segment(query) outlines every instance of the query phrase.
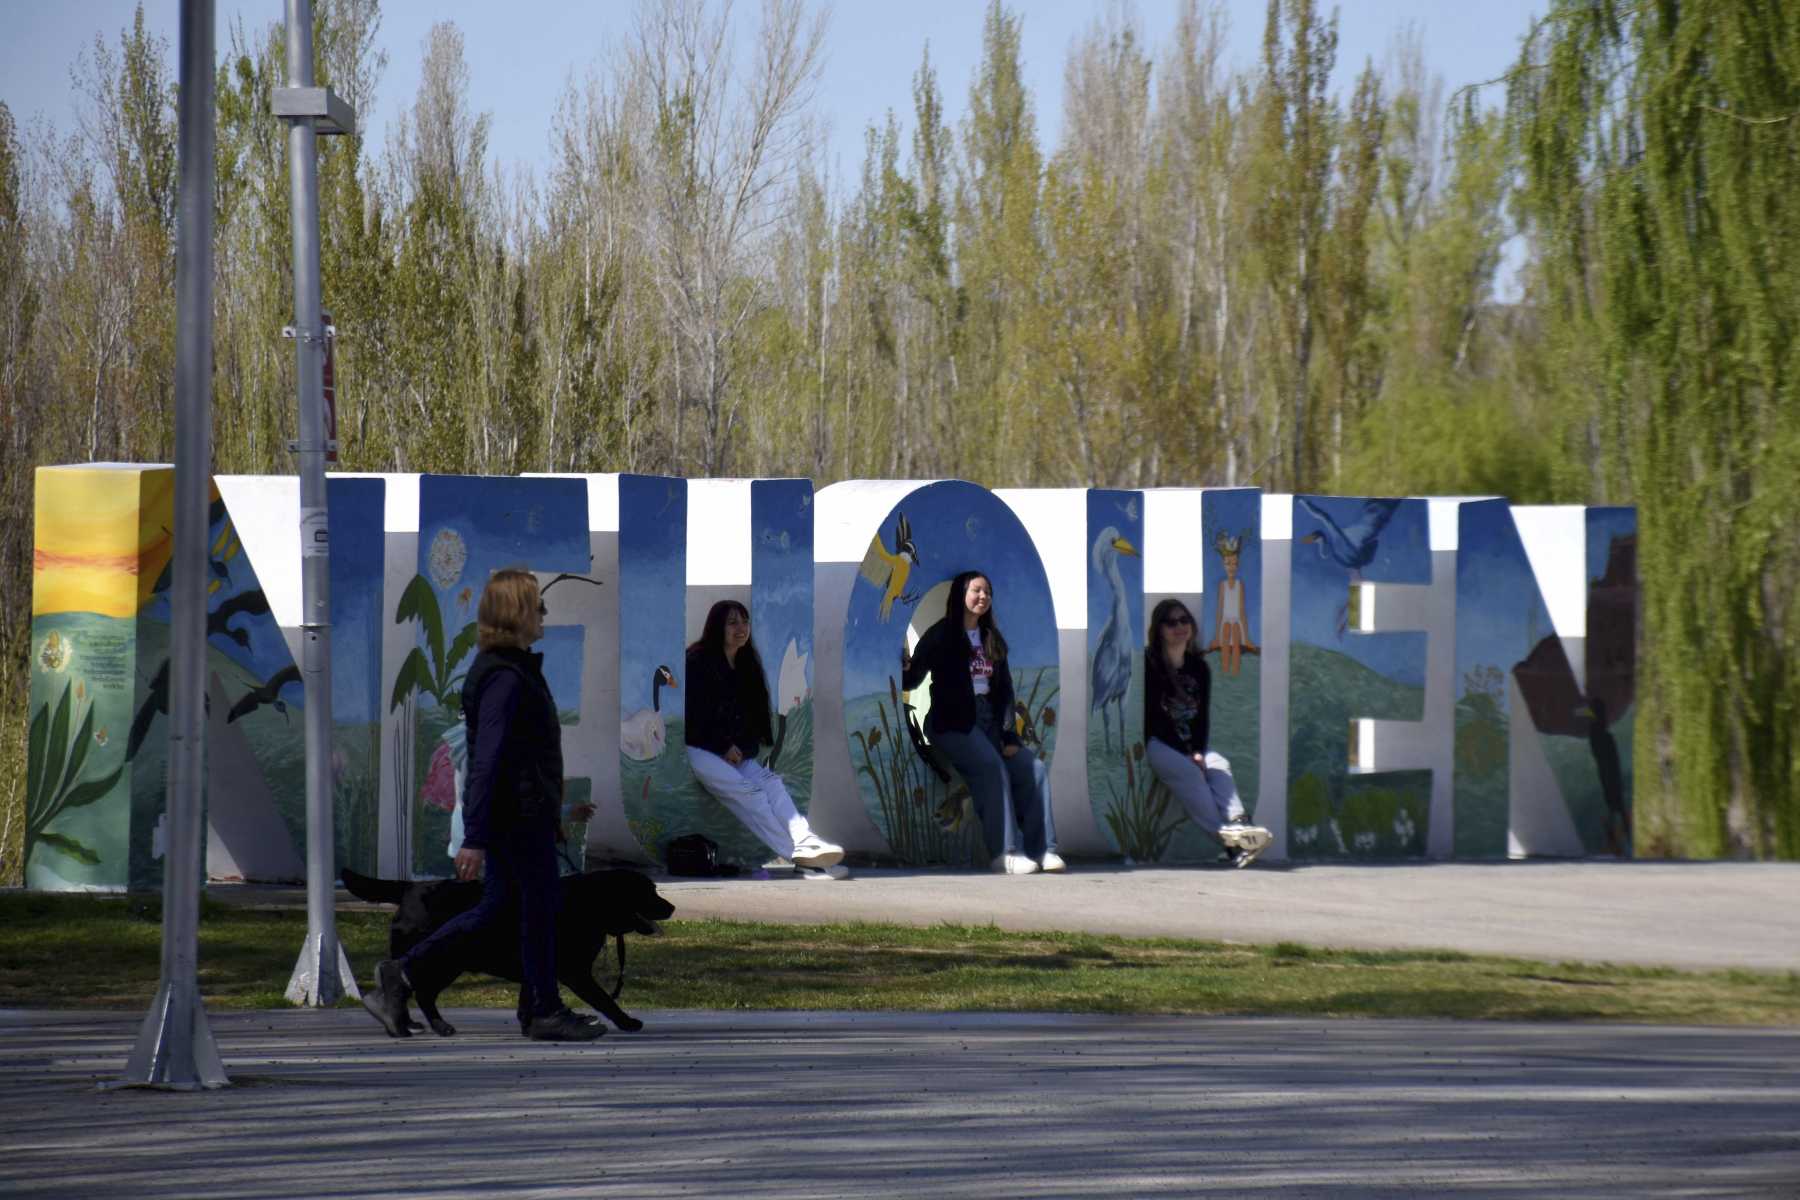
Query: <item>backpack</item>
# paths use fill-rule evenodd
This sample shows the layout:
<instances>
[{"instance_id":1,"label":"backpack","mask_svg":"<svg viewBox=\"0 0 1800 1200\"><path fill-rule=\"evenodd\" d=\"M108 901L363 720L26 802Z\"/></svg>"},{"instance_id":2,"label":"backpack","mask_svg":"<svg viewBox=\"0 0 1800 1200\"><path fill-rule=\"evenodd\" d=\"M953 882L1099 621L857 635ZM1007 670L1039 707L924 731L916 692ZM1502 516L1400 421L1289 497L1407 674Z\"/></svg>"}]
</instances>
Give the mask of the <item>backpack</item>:
<instances>
[{"instance_id":1,"label":"backpack","mask_svg":"<svg viewBox=\"0 0 1800 1200\"><path fill-rule=\"evenodd\" d=\"M670 875L703 878L734 877L740 872L737 865L719 861L717 844L702 834L690 833L672 838L665 847L665 865Z\"/></svg>"}]
</instances>

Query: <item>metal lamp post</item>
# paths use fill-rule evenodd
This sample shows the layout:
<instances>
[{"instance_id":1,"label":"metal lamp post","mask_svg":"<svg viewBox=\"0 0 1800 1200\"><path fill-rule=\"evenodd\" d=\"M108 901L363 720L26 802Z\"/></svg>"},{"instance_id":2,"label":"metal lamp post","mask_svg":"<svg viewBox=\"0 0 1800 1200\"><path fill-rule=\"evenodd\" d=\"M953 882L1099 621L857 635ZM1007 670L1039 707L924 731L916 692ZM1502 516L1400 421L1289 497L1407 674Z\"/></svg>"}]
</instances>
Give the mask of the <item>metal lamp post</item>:
<instances>
[{"instance_id":1,"label":"metal lamp post","mask_svg":"<svg viewBox=\"0 0 1800 1200\"><path fill-rule=\"evenodd\" d=\"M334 900L335 846L330 772L331 730L329 591L329 542L324 464L333 447L327 440L321 384L326 342L321 299L316 135L351 133L355 114L332 90L314 85L311 0L286 0L286 86L272 91L272 112L288 123L293 275L295 317L291 332L296 348L299 439L291 445L299 459L302 574L302 681L304 686L307 823L308 933L285 995L292 1004L331 1008L343 995L357 996L355 980L336 934Z\"/></svg>"},{"instance_id":2,"label":"metal lamp post","mask_svg":"<svg viewBox=\"0 0 1800 1200\"><path fill-rule=\"evenodd\" d=\"M214 163L214 0L183 0L180 17L179 82L179 217L177 255L176 445L170 648L171 677L167 807L168 820L160 981L120 1084L184 1090L227 1086L229 1082L209 1027L197 985L197 930L201 869L202 798L204 782L207 541L211 471L210 398L212 367L212 260Z\"/></svg>"}]
</instances>

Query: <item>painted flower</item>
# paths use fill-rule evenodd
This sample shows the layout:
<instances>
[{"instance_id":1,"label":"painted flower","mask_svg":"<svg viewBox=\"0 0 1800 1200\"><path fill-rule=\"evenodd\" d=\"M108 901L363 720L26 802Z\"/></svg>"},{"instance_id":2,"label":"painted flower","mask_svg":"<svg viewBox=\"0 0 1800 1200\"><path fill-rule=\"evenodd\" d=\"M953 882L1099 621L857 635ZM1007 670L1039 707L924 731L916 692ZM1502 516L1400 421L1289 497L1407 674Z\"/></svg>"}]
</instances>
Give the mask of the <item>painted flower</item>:
<instances>
[{"instance_id":1,"label":"painted flower","mask_svg":"<svg viewBox=\"0 0 1800 1200\"><path fill-rule=\"evenodd\" d=\"M472 587L466 586L458 593L457 600L460 609L466 610L469 606L473 597Z\"/></svg>"},{"instance_id":2,"label":"painted flower","mask_svg":"<svg viewBox=\"0 0 1800 1200\"><path fill-rule=\"evenodd\" d=\"M440 590L449 590L461 576L467 561L467 549L463 539L455 530L447 528L441 530L434 536L428 552L428 564L430 577Z\"/></svg>"},{"instance_id":3,"label":"painted flower","mask_svg":"<svg viewBox=\"0 0 1800 1200\"><path fill-rule=\"evenodd\" d=\"M449 813L454 810L456 801L455 772L449 745L440 742L434 751L420 795L422 803Z\"/></svg>"},{"instance_id":4,"label":"painted flower","mask_svg":"<svg viewBox=\"0 0 1800 1200\"><path fill-rule=\"evenodd\" d=\"M107 744L109 739L109 729L105 725L95 730L92 736L97 746L104 748Z\"/></svg>"},{"instance_id":5,"label":"painted flower","mask_svg":"<svg viewBox=\"0 0 1800 1200\"><path fill-rule=\"evenodd\" d=\"M915 805L923 808L928 802L928 798L926 790L922 787L915 787L912 798Z\"/></svg>"},{"instance_id":6,"label":"painted flower","mask_svg":"<svg viewBox=\"0 0 1800 1200\"><path fill-rule=\"evenodd\" d=\"M1376 834L1372 831L1363 831L1356 834L1353 840L1355 849L1360 852L1371 852L1375 849L1377 841Z\"/></svg>"},{"instance_id":7,"label":"painted flower","mask_svg":"<svg viewBox=\"0 0 1800 1200\"><path fill-rule=\"evenodd\" d=\"M1416 827L1408 811L1404 808L1400 808L1397 812L1393 824L1393 828L1396 835L1403 843L1410 843L1416 831Z\"/></svg>"},{"instance_id":8,"label":"painted flower","mask_svg":"<svg viewBox=\"0 0 1800 1200\"><path fill-rule=\"evenodd\" d=\"M1056 721L1056 712L1051 706L1045 705L1040 714L1040 723L1047 728L1055 727Z\"/></svg>"},{"instance_id":9,"label":"painted flower","mask_svg":"<svg viewBox=\"0 0 1800 1200\"><path fill-rule=\"evenodd\" d=\"M47 637L39 656L39 663L46 672L60 673L67 669L72 656L72 642L54 630Z\"/></svg>"},{"instance_id":10,"label":"painted flower","mask_svg":"<svg viewBox=\"0 0 1800 1200\"><path fill-rule=\"evenodd\" d=\"M869 746L873 747L879 745L882 738L882 731L876 727L871 727L868 731L866 737Z\"/></svg>"}]
</instances>

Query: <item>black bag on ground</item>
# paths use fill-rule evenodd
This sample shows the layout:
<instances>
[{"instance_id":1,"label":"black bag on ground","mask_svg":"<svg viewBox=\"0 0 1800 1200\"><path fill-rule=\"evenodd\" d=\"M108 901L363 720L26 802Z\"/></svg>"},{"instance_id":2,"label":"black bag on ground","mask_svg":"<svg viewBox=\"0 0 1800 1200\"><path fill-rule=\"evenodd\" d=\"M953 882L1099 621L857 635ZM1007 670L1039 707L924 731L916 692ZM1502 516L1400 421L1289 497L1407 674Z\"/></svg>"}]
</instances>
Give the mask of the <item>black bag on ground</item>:
<instances>
[{"instance_id":1,"label":"black bag on ground","mask_svg":"<svg viewBox=\"0 0 1800 1200\"><path fill-rule=\"evenodd\" d=\"M670 839L665 850L665 864L669 874L677 876L708 878L736 876L740 871L736 865L719 861L717 844L702 834L690 833Z\"/></svg>"}]
</instances>

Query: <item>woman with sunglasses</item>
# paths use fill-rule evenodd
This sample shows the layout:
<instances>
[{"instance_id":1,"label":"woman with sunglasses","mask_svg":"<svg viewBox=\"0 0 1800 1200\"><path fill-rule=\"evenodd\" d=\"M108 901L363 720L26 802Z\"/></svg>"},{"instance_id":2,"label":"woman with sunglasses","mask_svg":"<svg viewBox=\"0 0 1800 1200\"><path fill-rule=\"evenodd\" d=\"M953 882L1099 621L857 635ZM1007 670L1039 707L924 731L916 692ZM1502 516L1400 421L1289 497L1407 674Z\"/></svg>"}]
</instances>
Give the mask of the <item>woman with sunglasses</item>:
<instances>
[{"instance_id":1,"label":"woman with sunglasses","mask_svg":"<svg viewBox=\"0 0 1800 1200\"><path fill-rule=\"evenodd\" d=\"M377 963L376 986L363 1001L392 1037L410 1036L409 997L416 987L438 984L457 971L461 948L503 919L519 921L522 975L518 1011L529 1039L584 1042L602 1036L604 1026L571 1012L562 1002L556 973L555 916L559 893L557 842L564 782L560 723L555 700L542 670L542 655L528 648L543 636L546 611L535 576L529 570L510 568L496 572L485 587L477 609L478 654L465 677L461 698L469 756L463 799L464 838L454 861L458 880L483 880L482 896L475 906L450 920L400 958Z\"/></svg>"},{"instance_id":2,"label":"woman with sunglasses","mask_svg":"<svg viewBox=\"0 0 1800 1200\"><path fill-rule=\"evenodd\" d=\"M1067 868L1058 854L1046 765L1024 746L1013 725L1014 689L1007 661L1007 645L993 617L991 582L981 571L966 571L953 578L946 603L946 615L924 632L903 670L903 687L910 692L930 674L930 704L925 731L934 746L943 752L968 784L994 871L1007 874L1063 871Z\"/></svg>"},{"instance_id":3,"label":"woman with sunglasses","mask_svg":"<svg viewBox=\"0 0 1800 1200\"><path fill-rule=\"evenodd\" d=\"M1269 830L1247 823L1227 758L1208 749L1210 690L1210 671L1194 644L1195 622L1182 601L1171 598L1160 601L1153 610L1146 647L1145 727L1147 759L1157 778L1179 799L1194 822L1221 843L1230 862L1241 869L1254 861L1271 842Z\"/></svg>"},{"instance_id":4,"label":"woman with sunglasses","mask_svg":"<svg viewBox=\"0 0 1800 1200\"><path fill-rule=\"evenodd\" d=\"M770 699L763 665L752 638L749 612L741 603L729 599L716 602L708 612L700 638L687 648L685 730L688 760L697 779L774 853L791 861L801 877L821 880L846 878L842 848L818 837L796 807L780 775L755 759L760 747L773 742Z\"/></svg>"}]
</instances>

